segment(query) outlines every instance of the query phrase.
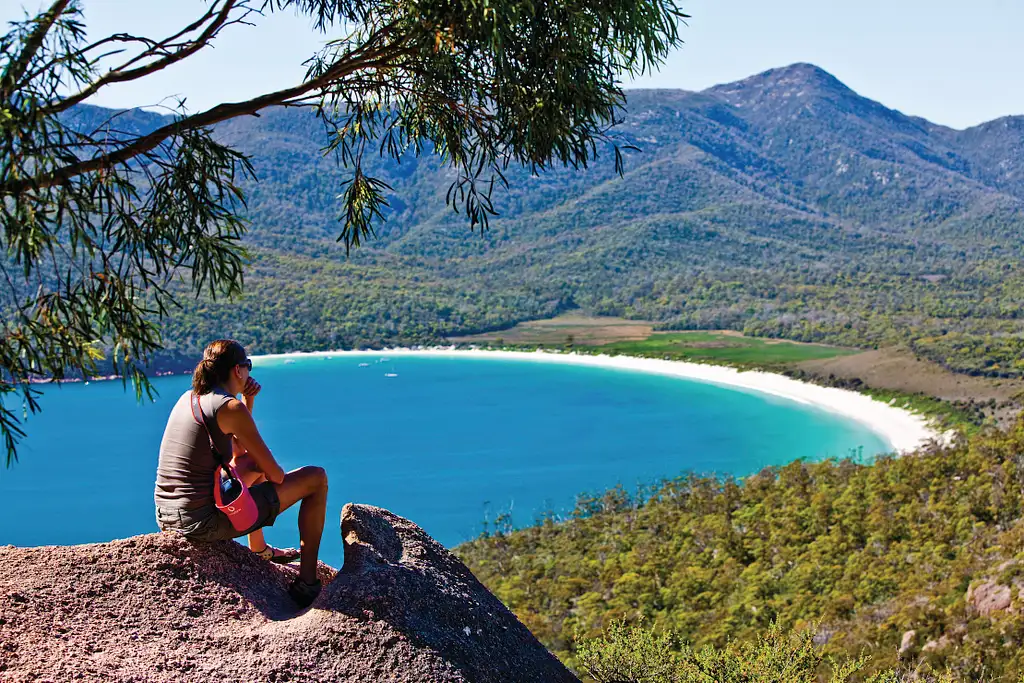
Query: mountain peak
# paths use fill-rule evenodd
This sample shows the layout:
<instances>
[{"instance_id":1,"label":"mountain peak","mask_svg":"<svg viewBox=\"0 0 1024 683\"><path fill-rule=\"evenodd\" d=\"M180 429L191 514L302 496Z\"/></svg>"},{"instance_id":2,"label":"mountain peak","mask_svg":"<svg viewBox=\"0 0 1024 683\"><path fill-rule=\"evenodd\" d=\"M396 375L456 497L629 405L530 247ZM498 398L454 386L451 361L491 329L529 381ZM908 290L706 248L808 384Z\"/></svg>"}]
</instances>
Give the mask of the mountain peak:
<instances>
[{"instance_id":1,"label":"mountain peak","mask_svg":"<svg viewBox=\"0 0 1024 683\"><path fill-rule=\"evenodd\" d=\"M728 99L748 99L752 96L768 91L778 97L802 96L809 93L816 94L851 95L855 93L834 76L818 66L807 63L796 63L790 65L771 69L739 81L715 86L706 91Z\"/></svg>"},{"instance_id":2,"label":"mountain peak","mask_svg":"<svg viewBox=\"0 0 1024 683\"><path fill-rule=\"evenodd\" d=\"M822 68L810 63L798 62L791 65L770 69L749 78L754 79L761 78L778 82L792 79L832 86L845 87L834 75Z\"/></svg>"},{"instance_id":3,"label":"mountain peak","mask_svg":"<svg viewBox=\"0 0 1024 683\"><path fill-rule=\"evenodd\" d=\"M834 132L841 131L851 140L864 140L865 126L875 130L868 136L882 144L891 144L894 135L909 136L917 140L916 145L923 144L923 136L927 137L930 124L923 120L914 119L858 94L825 70L809 63L797 63L788 66L772 69L737 82L719 85L703 92L744 112L744 116L761 126L773 127L795 125L799 127L814 121Z\"/></svg>"}]
</instances>

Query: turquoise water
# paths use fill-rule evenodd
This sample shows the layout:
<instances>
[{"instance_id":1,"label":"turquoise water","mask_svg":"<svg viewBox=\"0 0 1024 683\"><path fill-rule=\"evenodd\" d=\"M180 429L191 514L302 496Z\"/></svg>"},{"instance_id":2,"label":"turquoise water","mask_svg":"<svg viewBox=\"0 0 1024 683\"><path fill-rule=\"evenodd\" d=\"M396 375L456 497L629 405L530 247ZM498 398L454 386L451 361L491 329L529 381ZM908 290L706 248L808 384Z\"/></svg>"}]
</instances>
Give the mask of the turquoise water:
<instances>
[{"instance_id":1,"label":"turquoise water","mask_svg":"<svg viewBox=\"0 0 1024 683\"><path fill-rule=\"evenodd\" d=\"M629 489L688 471L745 475L771 464L861 453L865 458L889 450L886 442L857 423L781 399L653 374L547 363L469 358L341 356L258 360L252 374L264 385L253 414L268 444L285 470L307 464L324 465L330 476L329 510L321 557L331 565L341 565L340 510L348 500L382 506L411 519L448 547L478 535L485 520L509 511L516 526L529 524L546 511L562 514L572 509L576 495L622 485ZM153 403L141 404L116 381L46 387L41 414L30 417L18 464L0 472L0 544L35 545L95 542L155 531L152 491L158 446L171 405L189 387L189 376L155 378L160 397ZM272 544L297 545L297 507L284 513L267 535Z\"/></svg>"}]
</instances>

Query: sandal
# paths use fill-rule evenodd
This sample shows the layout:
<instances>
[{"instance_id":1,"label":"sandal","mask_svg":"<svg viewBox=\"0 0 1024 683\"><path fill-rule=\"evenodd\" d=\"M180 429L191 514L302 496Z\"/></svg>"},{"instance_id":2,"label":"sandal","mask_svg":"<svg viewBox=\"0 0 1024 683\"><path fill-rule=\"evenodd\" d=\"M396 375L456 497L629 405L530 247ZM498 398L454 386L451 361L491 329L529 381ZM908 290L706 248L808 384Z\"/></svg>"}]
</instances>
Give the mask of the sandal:
<instances>
[{"instance_id":1,"label":"sandal","mask_svg":"<svg viewBox=\"0 0 1024 683\"><path fill-rule=\"evenodd\" d=\"M298 551L293 549L287 549L283 550L275 548L267 544L264 548L258 551L253 550L253 552L262 559L281 564L288 564L298 559L300 555Z\"/></svg>"},{"instance_id":2,"label":"sandal","mask_svg":"<svg viewBox=\"0 0 1024 683\"><path fill-rule=\"evenodd\" d=\"M288 588L288 594L295 603L302 609L310 606L321 592L322 582L318 579L313 583L308 583L300 578L296 578Z\"/></svg>"}]
</instances>

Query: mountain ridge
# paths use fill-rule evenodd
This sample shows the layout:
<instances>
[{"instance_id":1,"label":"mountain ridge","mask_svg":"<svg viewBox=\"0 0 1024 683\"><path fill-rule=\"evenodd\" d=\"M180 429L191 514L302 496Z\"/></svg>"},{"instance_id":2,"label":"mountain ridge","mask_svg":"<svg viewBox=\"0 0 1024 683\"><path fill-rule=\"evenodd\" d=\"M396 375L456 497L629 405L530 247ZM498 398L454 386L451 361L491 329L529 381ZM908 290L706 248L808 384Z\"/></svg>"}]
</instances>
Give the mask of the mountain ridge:
<instances>
[{"instance_id":1,"label":"mountain ridge","mask_svg":"<svg viewBox=\"0 0 1024 683\"><path fill-rule=\"evenodd\" d=\"M700 91L628 89L623 123L614 132L641 152L626 151L625 174L616 176L607 150L585 171L508 169L509 187L495 197L499 214L482 235L445 206L444 195L454 176L433 158L403 157L400 162L368 161L366 171L392 185L387 221L378 226L376 238L347 257L338 245L338 196L345 173L321 154L326 134L310 113L274 109L217 126L217 135L252 156L259 182L246 184L250 229L246 242L258 259L246 284L259 326L240 324L215 304L188 305L166 328L172 350L193 354L198 341L191 316L210 317L210 329L231 329L261 352L439 340L448 335L494 330L577 306L590 313L649 319L671 329L713 326L772 336L863 346L909 343L926 356L965 372L1003 373L1022 332L1017 279L1007 268L1023 255L1024 197L1024 116L958 131L908 116L861 96L819 67L798 63ZM996 333L999 362L971 360L967 341ZM344 272L342 279L326 279L325 272ZM969 303L971 295L992 303ZM856 296L838 290L853 286Z\"/></svg>"}]
</instances>

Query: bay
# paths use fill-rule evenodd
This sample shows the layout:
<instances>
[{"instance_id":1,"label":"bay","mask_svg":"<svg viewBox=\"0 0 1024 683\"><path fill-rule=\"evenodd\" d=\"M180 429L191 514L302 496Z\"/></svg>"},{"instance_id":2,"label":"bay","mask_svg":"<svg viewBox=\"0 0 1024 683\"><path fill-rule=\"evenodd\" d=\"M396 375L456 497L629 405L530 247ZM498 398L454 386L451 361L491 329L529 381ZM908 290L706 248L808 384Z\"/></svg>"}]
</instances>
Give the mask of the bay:
<instances>
[{"instance_id":1,"label":"bay","mask_svg":"<svg viewBox=\"0 0 1024 683\"><path fill-rule=\"evenodd\" d=\"M258 358L252 374L264 385L253 414L269 447L286 470L312 463L326 467L330 481L329 509L320 559L339 567L343 558L338 516L348 501L382 506L414 521L448 547L474 537L503 513L517 526L529 525L545 514L562 515L572 510L577 494L598 493L621 483L628 490L690 471L742 476L799 458L870 457L890 450L886 441L857 422L784 399L664 376L616 369L477 358L340 355L332 357ZM155 377L158 400L141 404L117 382L72 383L44 388L43 413L30 417L18 464L0 472L0 543L26 546L98 542L156 531L153 509L153 483L159 443L172 404L190 386L189 376ZM297 507L282 514L266 536L276 546L297 546Z\"/></svg>"}]
</instances>

